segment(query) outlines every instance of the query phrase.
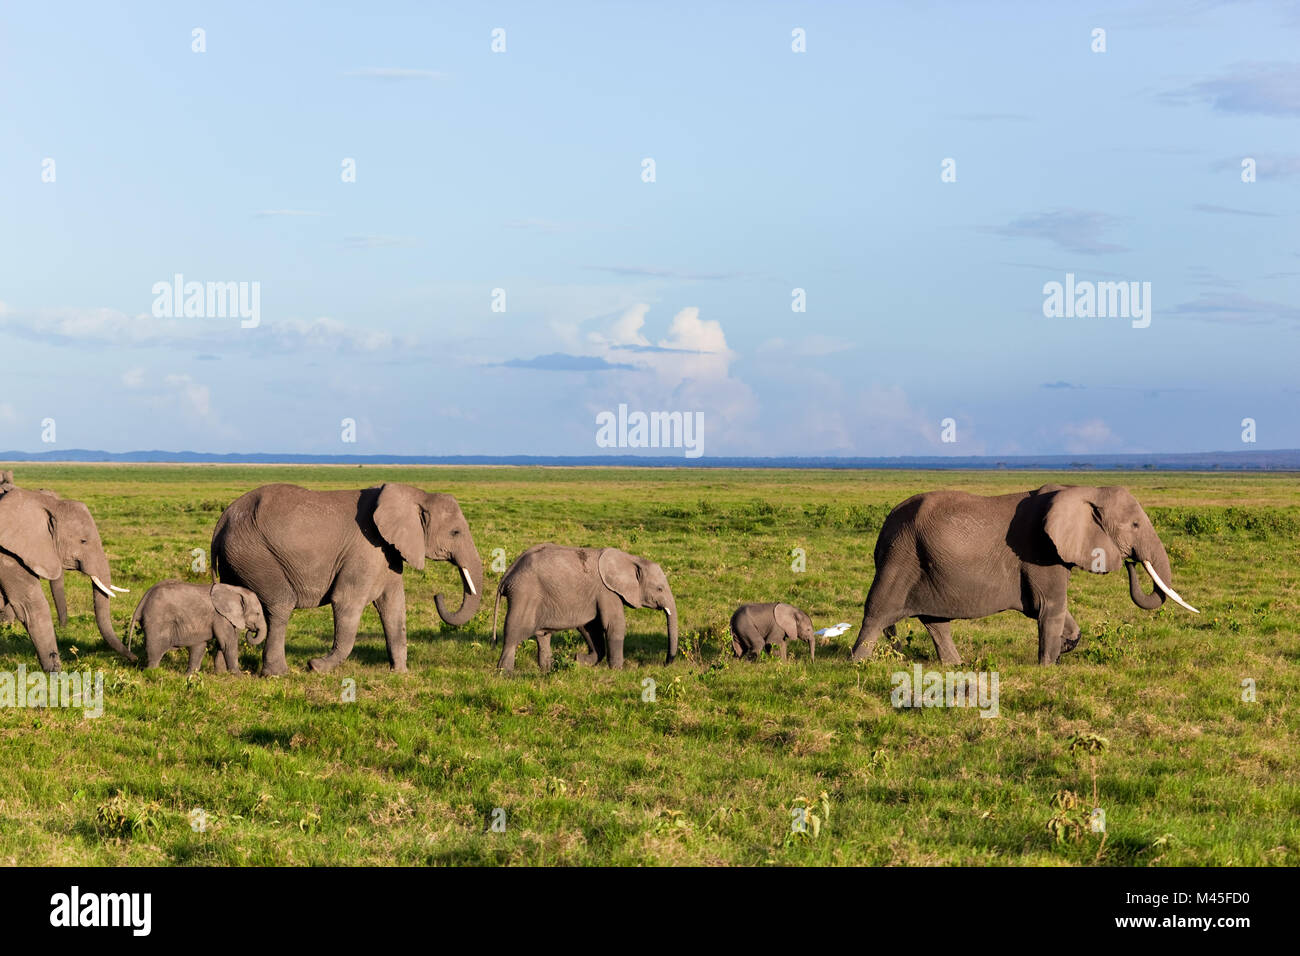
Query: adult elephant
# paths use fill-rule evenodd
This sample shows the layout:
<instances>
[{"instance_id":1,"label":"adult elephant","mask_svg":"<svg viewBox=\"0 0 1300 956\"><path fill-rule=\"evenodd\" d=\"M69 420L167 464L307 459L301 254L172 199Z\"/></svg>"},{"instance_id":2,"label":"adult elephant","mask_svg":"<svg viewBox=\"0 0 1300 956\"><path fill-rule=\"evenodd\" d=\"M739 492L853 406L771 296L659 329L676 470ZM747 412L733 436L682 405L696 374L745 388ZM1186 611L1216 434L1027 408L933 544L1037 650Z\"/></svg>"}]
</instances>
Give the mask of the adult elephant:
<instances>
[{"instance_id":1,"label":"adult elephant","mask_svg":"<svg viewBox=\"0 0 1300 956\"><path fill-rule=\"evenodd\" d=\"M117 638L111 622L109 599L126 589L113 586L107 557L97 528L88 508L81 502L15 487L0 496L0 607L8 606L10 614L27 628L44 671L58 671L60 662L50 611L39 582L61 580L64 570L75 570L89 577L94 586L94 613L100 634L113 650L132 661L137 659Z\"/></svg>"},{"instance_id":2,"label":"adult elephant","mask_svg":"<svg viewBox=\"0 0 1300 956\"><path fill-rule=\"evenodd\" d=\"M454 496L431 494L406 484L391 483L358 491L314 491L288 484L267 484L243 495L227 508L216 525L210 550L219 580L247 588L257 595L265 610L267 632L261 673L267 677L289 673L283 650L289 618L293 609L333 605L334 641L330 655L309 661L311 670L328 671L347 658L352 651L362 612L371 603L381 619L392 670L406 671L406 608L402 574L404 563L423 570L426 559L449 561L459 568L464 582L460 609L448 611L441 593L433 599L442 621L458 627L470 621L481 601L482 565L466 520Z\"/></svg>"},{"instance_id":3,"label":"adult elephant","mask_svg":"<svg viewBox=\"0 0 1300 956\"><path fill-rule=\"evenodd\" d=\"M56 609L58 625L63 628L67 626L67 615L66 594L63 577L60 573L60 576L49 581L49 587ZM0 471L0 496L18 487L15 482L13 470ZM62 500L58 494L48 489L39 489L38 493L43 494L57 500ZM0 616L0 623L12 618L12 611L7 618ZM1 616L6 612L0 611Z\"/></svg>"},{"instance_id":4,"label":"adult elephant","mask_svg":"<svg viewBox=\"0 0 1300 956\"><path fill-rule=\"evenodd\" d=\"M1172 588L1168 554L1145 511L1126 488L1048 485L1033 491L989 497L954 491L937 491L914 496L896 507L887 517L874 550L876 573L865 604L863 624L851 656L854 661L870 657L883 630L908 617L917 617L929 633L941 661L957 665L961 659L950 637L950 620L982 617L1015 609L1038 621L1039 664L1051 664L1078 643L1079 627L1067 611L1067 586L1073 567L1083 567L1094 573L1105 573L1126 563L1132 601L1143 609L1159 609L1168 598L1196 613ZM1150 594L1144 591L1137 567L1142 565L1154 583Z\"/></svg>"},{"instance_id":5,"label":"adult elephant","mask_svg":"<svg viewBox=\"0 0 1300 956\"><path fill-rule=\"evenodd\" d=\"M667 663L672 663L678 652L678 623L675 600L663 568L656 563L614 548L594 549L544 543L529 548L507 569L498 586L493 618L493 640L495 644L497 607L503 595L509 601L504 627L504 648L497 667L505 671L513 670L517 648L532 636L538 640L539 670L549 672L552 662L550 636L557 631L575 629L583 636L590 652L578 657L580 663L595 664L607 657L610 668L622 668L625 631L624 607L656 609L665 612L668 641Z\"/></svg>"}]
</instances>

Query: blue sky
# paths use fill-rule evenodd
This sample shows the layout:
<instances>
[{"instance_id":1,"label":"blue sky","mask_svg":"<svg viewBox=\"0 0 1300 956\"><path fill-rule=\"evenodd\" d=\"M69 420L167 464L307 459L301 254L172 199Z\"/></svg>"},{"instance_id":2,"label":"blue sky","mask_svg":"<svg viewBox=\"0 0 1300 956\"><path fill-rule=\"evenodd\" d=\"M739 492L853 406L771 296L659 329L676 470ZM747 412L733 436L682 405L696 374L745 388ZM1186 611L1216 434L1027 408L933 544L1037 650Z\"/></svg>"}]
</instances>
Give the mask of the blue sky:
<instances>
[{"instance_id":1,"label":"blue sky","mask_svg":"<svg viewBox=\"0 0 1300 956\"><path fill-rule=\"evenodd\" d=\"M704 413L706 455L860 455L1166 452L1300 447L1300 228L1300 9L1289 3L924 4L394 4L372 5L159 4L9 5L0 16L0 288L0 447L43 452L42 420L56 420L57 447L344 454L597 454L595 415L619 407ZM236 318L155 318L152 287L180 272L187 280L260 283L260 326L242 330ZM1044 317L1043 285L1069 273L1082 280L1151 282L1152 320ZM1245 417L1256 419L1258 445L1240 442ZM807 312L791 312L792 289L806 289ZM1256 160L1257 182L1242 183L1242 158ZM356 420L356 443L341 441L343 418ZM956 160L956 183L940 181L944 159ZM806 30L806 53L791 51L793 29ZM491 311L493 289L506 290L506 312ZM356 160L356 182L342 182L343 159ZM1091 51L1096 27L1106 29L1106 52ZM193 28L204 29L206 52L192 52ZM505 53L490 50L496 27L505 29ZM644 158L655 160L655 182L642 181Z\"/></svg>"}]
</instances>

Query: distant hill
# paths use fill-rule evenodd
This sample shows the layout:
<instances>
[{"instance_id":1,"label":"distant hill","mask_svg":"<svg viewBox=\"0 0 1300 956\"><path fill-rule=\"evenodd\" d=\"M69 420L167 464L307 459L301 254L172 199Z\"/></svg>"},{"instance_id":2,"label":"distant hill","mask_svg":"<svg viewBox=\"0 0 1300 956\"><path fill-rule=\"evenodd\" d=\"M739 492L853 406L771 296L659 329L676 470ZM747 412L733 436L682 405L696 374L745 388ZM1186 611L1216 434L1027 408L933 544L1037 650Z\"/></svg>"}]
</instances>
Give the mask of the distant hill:
<instances>
[{"instance_id":1,"label":"distant hill","mask_svg":"<svg viewBox=\"0 0 1300 956\"><path fill-rule=\"evenodd\" d=\"M822 457L703 457L691 460L678 456L602 455L580 456L486 456L318 455L304 454L137 451L121 453L74 449L33 453L14 451L0 452L0 462L195 463L248 464L419 465L494 465L576 467L796 468L854 469L995 470L1035 470L1300 471L1300 449L1166 454L1114 454L1018 456L925 456L878 458Z\"/></svg>"}]
</instances>

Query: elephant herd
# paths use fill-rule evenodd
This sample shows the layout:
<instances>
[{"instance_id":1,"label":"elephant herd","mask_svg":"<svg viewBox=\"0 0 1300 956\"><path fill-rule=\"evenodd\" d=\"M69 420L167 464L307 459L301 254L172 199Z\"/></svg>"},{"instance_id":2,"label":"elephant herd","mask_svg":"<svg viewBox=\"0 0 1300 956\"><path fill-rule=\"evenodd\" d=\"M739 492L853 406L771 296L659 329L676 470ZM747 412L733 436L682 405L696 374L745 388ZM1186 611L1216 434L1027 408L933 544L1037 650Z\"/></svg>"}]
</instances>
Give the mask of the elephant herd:
<instances>
[{"instance_id":1,"label":"elephant herd","mask_svg":"<svg viewBox=\"0 0 1300 956\"><path fill-rule=\"evenodd\" d=\"M129 647L138 624L144 633L145 666L153 667L169 649L187 647L191 673L199 668L210 640L217 641L216 669L237 671L240 633L263 646L262 675L288 674L284 638L294 609L332 606L334 630L332 650L308 663L313 671L328 671L350 656L364 607L376 607L392 669L407 670L405 567L447 560L459 570L463 587L459 607L451 610L440 593L433 600L443 622L460 627L476 615L482 599L484 570L467 521L456 499L396 482L356 491L314 491L287 484L262 485L235 500L220 516L211 541L212 584L158 582L140 599L124 646L113 629L108 602L126 590L113 584L102 540L87 506L51 492L17 487L12 472L0 472L0 622L16 620L26 628L44 671L61 667L53 620L40 582L49 581L60 625L67 623L62 573L77 570L93 584L95 619L104 642L130 661L138 660ZM1065 605L1072 568L1103 574L1126 565L1132 601L1143 609L1159 608L1167 598L1195 612L1173 589L1169 557L1147 514L1125 488L1046 485L1033 491L987 497L949 490L918 494L895 507L882 526L874 551L876 571L851 659L869 659L879 638L904 618L919 618L943 663L960 663L949 623L1015 609L1038 622L1039 664L1050 664L1079 643L1079 627ZM552 666L550 638L556 631L577 630L587 645L580 663L623 666L626 607L652 609L665 614L669 663L677 656L679 627L676 601L661 565L620 550L542 543L529 548L506 570L497 587L491 640L496 641L499 602L508 600L499 669L512 670L519 645L536 638L541 670ZM806 640L815 659L816 640L808 614L789 603L742 604L731 617L732 653L752 660L768 648L785 658L787 640ZM1139 565L1153 582L1149 593L1142 587Z\"/></svg>"}]
</instances>

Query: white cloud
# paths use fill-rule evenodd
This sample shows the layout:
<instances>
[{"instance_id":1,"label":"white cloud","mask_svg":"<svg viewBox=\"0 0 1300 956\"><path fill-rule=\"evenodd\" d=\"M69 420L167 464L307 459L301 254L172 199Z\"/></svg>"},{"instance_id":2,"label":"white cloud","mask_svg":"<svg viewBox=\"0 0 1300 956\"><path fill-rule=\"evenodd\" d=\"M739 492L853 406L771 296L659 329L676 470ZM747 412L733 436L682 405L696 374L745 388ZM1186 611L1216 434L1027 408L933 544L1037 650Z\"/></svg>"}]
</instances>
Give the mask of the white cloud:
<instances>
[{"instance_id":1,"label":"white cloud","mask_svg":"<svg viewBox=\"0 0 1300 956\"><path fill-rule=\"evenodd\" d=\"M1065 445L1066 452L1072 454L1081 454L1114 449L1117 438L1106 423L1098 418L1081 423L1071 423L1063 426L1062 431L1066 438Z\"/></svg>"},{"instance_id":2,"label":"white cloud","mask_svg":"<svg viewBox=\"0 0 1300 956\"><path fill-rule=\"evenodd\" d=\"M195 381L187 374L171 374L164 377L164 384L174 389L176 394L184 400L188 408L200 418L205 419L212 417L211 400L211 391L209 387Z\"/></svg>"},{"instance_id":3,"label":"white cloud","mask_svg":"<svg viewBox=\"0 0 1300 956\"><path fill-rule=\"evenodd\" d=\"M17 313L0 305L0 330L40 342L99 349L105 346L171 346L198 347L215 352L250 349L260 352L298 353L305 350L352 352L372 352L400 346L408 350L414 344L379 329L356 328L331 317L272 319L264 317L257 329L242 329L238 318L158 318L149 313L130 315L112 308L63 308Z\"/></svg>"},{"instance_id":4,"label":"white cloud","mask_svg":"<svg viewBox=\"0 0 1300 956\"><path fill-rule=\"evenodd\" d=\"M121 380L126 387L134 389L139 388L144 384L145 378L145 369L141 367L134 367L123 373Z\"/></svg>"},{"instance_id":5,"label":"white cloud","mask_svg":"<svg viewBox=\"0 0 1300 956\"><path fill-rule=\"evenodd\" d=\"M821 357L857 348L856 342L815 333L797 342L790 342L780 337L767 340L758 347L759 353L775 353L805 357Z\"/></svg>"},{"instance_id":6,"label":"white cloud","mask_svg":"<svg viewBox=\"0 0 1300 956\"><path fill-rule=\"evenodd\" d=\"M757 398L750 386L731 374L730 366L735 357L728 345L720 321L701 319L698 307L684 307L671 319L666 334L654 343L644 330L651 305L640 303L628 307L603 329L589 332L586 343L611 364L632 364L638 370L602 372L588 404L593 411L609 410L626 401L630 408L691 412L698 411L705 413L706 454L756 453L762 444L749 429L757 416Z\"/></svg>"}]
</instances>

